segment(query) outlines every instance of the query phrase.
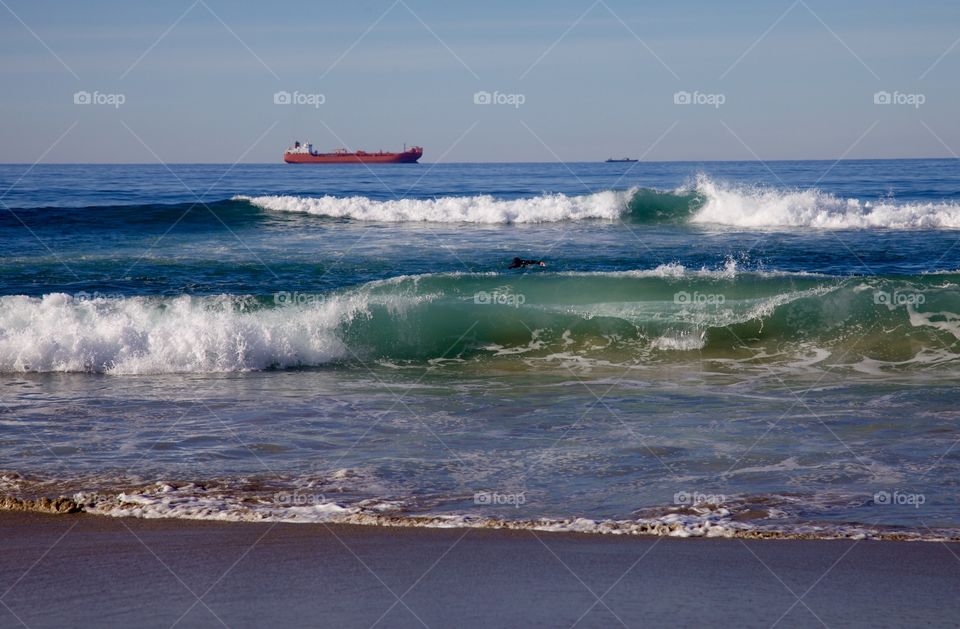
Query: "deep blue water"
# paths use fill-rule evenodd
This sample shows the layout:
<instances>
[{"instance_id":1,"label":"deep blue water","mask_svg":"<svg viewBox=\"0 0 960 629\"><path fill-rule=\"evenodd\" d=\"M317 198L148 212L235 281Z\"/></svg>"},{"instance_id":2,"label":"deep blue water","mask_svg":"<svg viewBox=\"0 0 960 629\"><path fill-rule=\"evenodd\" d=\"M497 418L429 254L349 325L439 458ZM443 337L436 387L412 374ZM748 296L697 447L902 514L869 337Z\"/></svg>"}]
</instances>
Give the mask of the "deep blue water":
<instances>
[{"instance_id":1,"label":"deep blue water","mask_svg":"<svg viewBox=\"0 0 960 629\"><path fill-rule=\"evenodd\" d=\"M755 526L797 531L903 530L920 534L960 531L957 365L960 336L960 171L957 160L584 164L433 164L376 166L200 165L0 165L0 471L5 492L24 496L97 491L90 510L137 514L321 519L375 514L677 522L691 532L709 521L724 530ZM507 270L514 256L544 260L546 267Z\"/></svg>"}]
</instances>

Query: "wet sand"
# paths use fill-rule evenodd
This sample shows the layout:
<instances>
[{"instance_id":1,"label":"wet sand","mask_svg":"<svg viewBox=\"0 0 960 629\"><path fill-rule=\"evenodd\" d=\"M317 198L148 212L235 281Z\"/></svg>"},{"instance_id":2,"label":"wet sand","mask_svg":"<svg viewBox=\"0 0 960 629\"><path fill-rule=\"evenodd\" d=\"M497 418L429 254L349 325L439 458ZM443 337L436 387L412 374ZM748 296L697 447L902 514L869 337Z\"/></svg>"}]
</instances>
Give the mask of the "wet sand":
<instances>
[{"instance_id":1,"label":"wet sand","mask_svg":"<svg viewBox=\"0 0 960 629\"><path fill-rule=\"evenodd\" d=\"M505 531L414 529L371 527L117 519L94 516L0 513L0 627L216 627L310 626L321 627L571 627L732 625L752 627L844 627L957 626L960 622L960 545L911 542L633 538Z\"/></svg>"}]
</instances>

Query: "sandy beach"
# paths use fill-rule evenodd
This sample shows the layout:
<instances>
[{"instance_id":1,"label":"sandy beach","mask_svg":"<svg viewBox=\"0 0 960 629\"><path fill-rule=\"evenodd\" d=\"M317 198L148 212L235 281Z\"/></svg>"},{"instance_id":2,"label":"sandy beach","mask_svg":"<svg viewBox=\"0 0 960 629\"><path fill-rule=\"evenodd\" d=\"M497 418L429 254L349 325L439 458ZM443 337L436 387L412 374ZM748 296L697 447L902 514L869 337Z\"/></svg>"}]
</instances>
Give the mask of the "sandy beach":
<instances>
[{"instance_id":1,"label":"sandy beach","mask_svg":"<svg viewBox=\"0 0 960 629\"><path fill-rule=\"evenodd\" d=\"M929 542L762 541L637 538L504 531L419 529L285 524L231 523L5 513L0 518L0 627L98 626L102 627L319 626L340 627L569 627L733 625L753 627L865 626L954 626L960 615L960 548Z\"/></svg>"}]
</instances>

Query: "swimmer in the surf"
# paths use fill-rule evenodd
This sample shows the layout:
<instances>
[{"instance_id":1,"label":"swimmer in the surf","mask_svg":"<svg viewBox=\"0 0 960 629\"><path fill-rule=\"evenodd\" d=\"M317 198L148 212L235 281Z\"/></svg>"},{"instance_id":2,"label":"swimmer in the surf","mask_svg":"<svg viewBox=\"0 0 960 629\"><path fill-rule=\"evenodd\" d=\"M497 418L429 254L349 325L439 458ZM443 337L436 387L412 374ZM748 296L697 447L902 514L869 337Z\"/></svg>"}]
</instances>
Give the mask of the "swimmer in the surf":
<instances>
[{"instance_id":1,"label":"swimmer in the surf","mask_svg":"<svg viewBox=\"0 0 960 629\"><path fill-rule=\"evenodd\" d=\"M545 262L541 260L528 260L517 257L514 257L512 263L508 267L509 269L524 268L531 266L535 266L546 267Z\"/></svg>"}]
</instances>

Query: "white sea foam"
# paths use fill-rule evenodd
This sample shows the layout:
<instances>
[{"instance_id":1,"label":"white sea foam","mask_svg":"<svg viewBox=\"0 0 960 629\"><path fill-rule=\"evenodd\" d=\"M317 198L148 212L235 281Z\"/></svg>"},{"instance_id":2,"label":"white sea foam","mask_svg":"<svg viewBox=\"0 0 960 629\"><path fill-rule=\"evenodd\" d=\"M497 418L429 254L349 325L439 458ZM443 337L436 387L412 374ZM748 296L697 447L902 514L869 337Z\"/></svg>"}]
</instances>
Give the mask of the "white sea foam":
<instances>
[{"instance_id":1,"label":"white sea foam","mask_svg":"<svg viewBox=\"0 0 960 629\"><path fill-rule=\"evenodd\" d=\"M325 478L274 479L236 478L183 483L155 481L146 485L136 479L107 476L71 480L0 475L0 490L0 508L51 513L87 513L113 517L160 518L246 522L329 523L392 527L505 529L595 534L685 537L899 539L903 540L960 541L960 529L923 529L914 531L810 520L812 512L827 513L838 506L861 502L863 493L819 492L808 494L766 494L758 496L720 496L717 503L695 499L684 505L669 504L640 509L627 519L595 519L576 515L539 517L530 513L518 520L515 513L501 515L485 506L460 511L436 510L424 504L424 498L402 497L397 487L384 486L381 481L369 478L362 470L342 470ZM774 464L738 469L737 474L795 473L806 468L792 456ZM872 463L874 482L899 483L899 476L887 473L896 469ZM439 506L448 501L437 495Z\"/></svg>"},{"instance_id":2,"label":"white sea foam","mask_svg":"<svg viewBox=\"0 0 960 629\"><path fill-rule=\"evenodd\" d=\"M495 224L500 223L538 223L588 219L616 220L621 216L635 190L623 191L605 191L579 196L570 196L558 193L518 199L498 199L489 195L443 197L432 199L401 199L380 201L361 196L339 197L260 196L256 197L238 196L233 200L245 200L261 208L277 211L299 212L329 217L371 221L396 222L454 222Z\"/></svg>"},{"instance_id":3,"label":"white sea foam","mask_svg":"<svg viewBox=\"0 0 960 629\"><path fill-rule=\"evenodd\" d=\"M839 197L817 189L791 190L764 187L729 185L701 176L696 180L696 189L706 200L704 206L692 215L691 222L719 224L747 228L808 227L822 229L865 229L869 228L914 229L960 228L960 204L948 202L897 202L891 199L873 201Z\"/></svg>"},{"instance_id":4,"label":"white sea foam","mask_svg":"<svg viewBox=\"0 0 960 629\"><path fill-rule=\"evenodd\" d=\"M558 274L573 277L619 277L681 279L700 278L733 280L741 273L737 261L731 258L727 260L721 268L688 268L682 264L675 262L661 264L651 269L634 269L619 271L566 271ZM786 276L809 277L828 277L823 275L805 272L751 271L751 273L760 277L781 277Z\"/></svg>"},{"instance_id":5,"label":"white sea foam","mask_svg":"<svg viewBox=\"0 0 960 629\"><path fill-rule=\"evenodd\" d=\"M666 334L653 340L652 345L658 349L670 351L690 351L703 349L706 344L706 331L690 331L688 332L675 332L671 334Z\"/></svg>"},{"instance_id":6,"label":"white sea foam","mask_svg":"<svg viewBox=\"0 0 960 629\"><path fill-rule=\"evenodd\" d=\"M333 333L337 323L366 306L361 299L332 300L317 305L282 308L244 308L235 297L184 297L167 300L142 298L79 300L64 294L51 294L40 298L9 296L0 298L0 372L103 372L125 374L183 372L224 372L304 365L319 365L346 355L346 349Z\"/></svg>"},{"instance_id":7,"label":"white sea foam","mask_svg":"<svg viewBox=\"0 0 960 629\"><path fill-rule=\"evenodd\" d=\"M305 500L300 503L284 504L269 496L251 497L221 488L207 488L189 484L176 487L161 482L150 486L113 495L78 493L72 498L89 513L118 517L134 517L147 519L170 518L197 520L280 522L303 523L332 523L440 528L511 528L545 531L629 535L659 535L677 537L730 537L750 531L755 527L732 520L730 509L721 506L697 505L682 510L674 509L660 515L634 520L595 520L584 518L521 520L500 520L476 514L444 514L414 515L404 514L399 503L368 500L355 504L343 504L318 495L316 500Z\"/></svg>"},{"instance_id":8,"label":"white sea foam","mask_svg":"<svg viewBox=\"0 0 960 629\"><path fill-rule=\"evenodd\" d=\"M683 508L674 507L655 515L628 520L598 520L582 517L519 520L501 519L478 514L449 513L437 514L405 514L399 502L366 501L362 504L344 504L326 499L291 505L279 505L267 498L253 499L230 493L187 486L179 489L159 483L153 486L112 496L100 494L75 494L74 499L88 513L116 517L159 518L251 522L328 523L391 527L505 529L589 534L662 536L666 537L751 538L900 539L936 541L957 540L957 531L927 531L922 534L889 532L855 525L822 526L806 524L778 523L784 517L780 509L767 508L767 518L754 522L744 521L735 516L743 508L718 505L694 505Z\"/></svg>"},{"instance_id":9,"label":"white sea foam","mask_svg":"<svg viewBox=\"0 0 960 629\"><path fill-rule=\"evenodd\" d=\"M912 306L907 308L909 316L910 325L915 327L926 326L934 328L950 334L960 340L960 317L956 313L944 311L934 312L919 312Z\"/></svg>"}]
</instances>

